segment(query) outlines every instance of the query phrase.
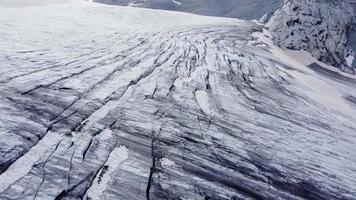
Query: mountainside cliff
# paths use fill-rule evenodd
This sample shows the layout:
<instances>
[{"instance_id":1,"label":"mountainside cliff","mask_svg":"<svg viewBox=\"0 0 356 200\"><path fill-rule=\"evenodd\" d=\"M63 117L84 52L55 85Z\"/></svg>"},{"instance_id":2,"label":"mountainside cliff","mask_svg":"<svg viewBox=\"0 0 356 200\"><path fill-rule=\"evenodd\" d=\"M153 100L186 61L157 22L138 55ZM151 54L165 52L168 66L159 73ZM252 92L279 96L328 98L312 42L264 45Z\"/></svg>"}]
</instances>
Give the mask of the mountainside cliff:
<instances>
[{"instance_id":1,"label":"mountainside cliff","mask_svg":"<svg viewBox=\"0 0 356 200\"><path fill-rule=\"evenodd\" d=\"M297 50L305 50L309 52L315 57L321 61L332 65L339 68L343 71L355 74L355 71L352 67L355 53L350 45L349 36L355 21L355 0L289 0L284 3L273 15L267 25L271 31L275 42L280 46Z\"/></svg>"}]
</instances>

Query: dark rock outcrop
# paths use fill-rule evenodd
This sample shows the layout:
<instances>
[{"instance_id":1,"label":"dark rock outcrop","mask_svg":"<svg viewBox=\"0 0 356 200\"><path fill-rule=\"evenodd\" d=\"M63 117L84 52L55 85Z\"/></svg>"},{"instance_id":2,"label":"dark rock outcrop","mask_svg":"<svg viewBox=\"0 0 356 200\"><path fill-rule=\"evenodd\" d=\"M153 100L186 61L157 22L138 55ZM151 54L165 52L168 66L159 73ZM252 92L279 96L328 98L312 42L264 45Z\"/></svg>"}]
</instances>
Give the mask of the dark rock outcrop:
<instances>
[{"instance_id":1,"label":"dark rock outcrop","mask_svg":"<svg viewBox=\"0 0 356 200\"><path fill-rule=\"evenodd\" d=\"M278 45L286 48L298 50L305 50L309 52L315 57L321 61L332 65L339 68L343 71L355 73L352 67L353 59L355 54L350 45L349 40L349 35L355 21L356 2L353 0L290 0L285 2L273 15L267 25L273 34L274 40Z\"/></svg>"}]
</instances>

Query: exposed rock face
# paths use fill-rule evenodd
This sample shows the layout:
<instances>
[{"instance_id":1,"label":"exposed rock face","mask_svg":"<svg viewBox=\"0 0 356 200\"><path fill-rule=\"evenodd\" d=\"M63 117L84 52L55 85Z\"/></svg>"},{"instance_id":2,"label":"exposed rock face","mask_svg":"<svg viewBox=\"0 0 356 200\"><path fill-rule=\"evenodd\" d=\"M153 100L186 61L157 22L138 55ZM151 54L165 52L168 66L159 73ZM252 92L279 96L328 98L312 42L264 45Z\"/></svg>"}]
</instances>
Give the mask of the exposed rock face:
<instances>
[{"instance_id":1,"label":"exposed rock face","mask_svg":"<svg viewBox=\"0 0 356 200\"><path fill-rule=\"evenodd\" d=\"M351 32L349 37L349 41L352 48L355 53L356 51L356 17L355 15L352 25ZM354 59L353 66L353 68L356 68L356 59Z\"/></svg>"},{"instance_id":2,"label":"exposed rock face","mask_svg":"<svg viewBox=\"0 0 356 200\"><path fill-rule=\"evenodd\" d=\"M338 67L344 71L355 73L350 69L353 63L354 53L349 44L348 39L355 15L355 10L356 2L353 0L288 0L281 8L277 10L269 21L268 26L274 37L275 42L279 45L286 48L299 50L302 49L308 51L315 57L321 61L332 65Z\"/></svg>"}]
</instances>

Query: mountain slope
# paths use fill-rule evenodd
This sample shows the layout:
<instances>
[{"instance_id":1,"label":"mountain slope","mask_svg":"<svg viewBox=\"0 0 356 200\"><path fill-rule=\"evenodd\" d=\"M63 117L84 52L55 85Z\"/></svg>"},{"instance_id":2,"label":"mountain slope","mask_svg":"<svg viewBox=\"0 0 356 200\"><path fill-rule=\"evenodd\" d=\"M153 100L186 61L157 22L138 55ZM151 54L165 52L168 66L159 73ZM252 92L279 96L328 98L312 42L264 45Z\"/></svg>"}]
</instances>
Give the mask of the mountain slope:
<instances>
[{"instance_id":1,"label":"mountain slope","mask_svg":"<svg viewBox=\"0 0 356 200\"><path fill-rule=\"evenodd\" d=\"M94 0L95 2L102 3L127 6L128 5L150 8L168 10L189 12L203 15L214 16L234 17L244 19L259 19L267 13L271 12L277 8L282 2L282 0L223 0L225 1L217 0Z\"/></svg>"},{"instance_id":2,"label":"mountain slope","mask_svg":"<svg viewBox=\"0 0 356 200\"><path fill-rule=\"evenodd\" d=\"M189 14L136 8L109 6L84 2L40 7L12 8L0 7L0 135L0 199L167 199L355 199L356 179L356 142L355 129L356 104L355 77L330 71L304 52L284 51L273 45L269 34L260 24L235 19L206 17Z\"/></svg>"}]
</instances>

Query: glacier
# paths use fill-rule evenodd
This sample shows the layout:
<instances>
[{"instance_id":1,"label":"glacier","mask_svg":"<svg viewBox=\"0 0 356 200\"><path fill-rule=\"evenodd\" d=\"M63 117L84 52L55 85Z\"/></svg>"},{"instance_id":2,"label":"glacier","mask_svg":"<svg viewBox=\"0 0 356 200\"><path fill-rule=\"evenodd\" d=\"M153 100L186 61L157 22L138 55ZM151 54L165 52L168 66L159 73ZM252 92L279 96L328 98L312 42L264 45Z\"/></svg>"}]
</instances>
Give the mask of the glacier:
<instances>
[{"instance_id":1,"label":"glacier","mask_svg":"<svg viewBox=\"0 0 356 200\"><path fill-rule=\"evenodd\" d=\"M306 52L281 49L273 43L272 34L260 22L139 8L103 5L97 3L70 0L54 4L41 1L31 5L0 4L0 200L40 200L61 199L65 200L174 199L356 199L356 78L319 61Z\"/></svg>"},{"instance_id":2,"label":"glacier","mask_svg":"<svg viewBox=\"0 0 356 200\"><path fill-rule=\"evenodd\" d=\"M269 27L274 35L274 41L281 47L292 49L302 49L311 53L320 60L336 67L343 71L350 73L355 73L356 61L354 58L356 35L355 29L356 15L356 4L354 0L226 0L222 1L218 0L182 0L178 1L172 0L93 0L96 2L114 5L142 7L187 12L210 16L230 17L251 20L260 20L265 22L269 22ZM291 22L294 22L292 26Z\"/></svg>"}]
</instances>

